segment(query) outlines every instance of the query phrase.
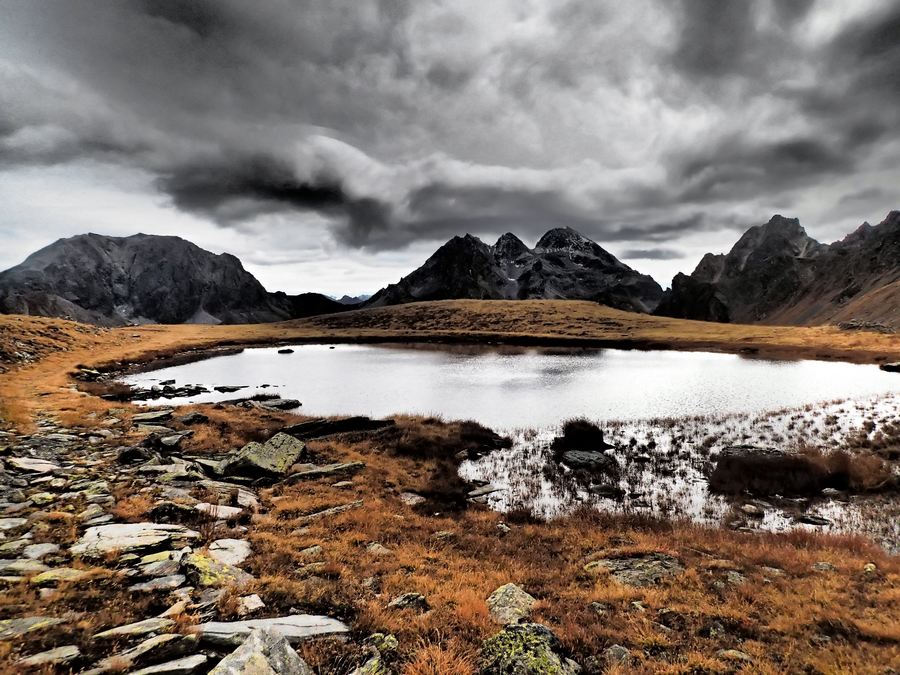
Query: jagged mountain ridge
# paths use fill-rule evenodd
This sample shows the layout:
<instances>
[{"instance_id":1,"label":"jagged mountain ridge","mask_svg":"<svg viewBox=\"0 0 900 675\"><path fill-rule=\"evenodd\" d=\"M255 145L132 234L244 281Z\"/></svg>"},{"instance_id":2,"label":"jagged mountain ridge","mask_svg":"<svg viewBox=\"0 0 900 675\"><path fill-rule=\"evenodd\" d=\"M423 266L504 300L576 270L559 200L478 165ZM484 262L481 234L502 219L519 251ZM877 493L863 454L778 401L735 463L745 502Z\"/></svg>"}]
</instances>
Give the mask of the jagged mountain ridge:
<instances>
[{"instance_id":1,"label":"jagged mountain ridge","mask_svg":"<svg viewBox=\"0 0 900 675\"><path fill-rule=\"evenodd\" d=\"M590 239L569 228L559 228L548 231L531 250L513 233L503 234L492 247L471 234L454 237L442 246L420 267L399 281L379 291L365 305L380 306L427 300L458 299L570 299L593 300L621 309L644 312L653 311L662 296L662 289L651 277L639 273L627 266Z\"/></svg>"},{"instance_id":2,"label":"jagged mountain ridge","mask_svg":"<svg viewBox=\"0 0 900 675\"><path fill-rule=\"evenodd\" d=\"M826 245L808 236L797 220L776 215L765 225L751 227L738 241L728 254L706 254L691 275L677 274L655 313L668 316L713 321L778 324L817 324L857 319L880 322L900 328L900 228L900 212L892 211L878 226L864 224L842 240Z\"/></svg>"},{"instance_id":3,"label":"jagged mountain ridge","mask_svg":"<svg viewBox=\"0 0 900 675\"><path fill-rule=\"evenodd\" d=\"M347 308L324 296L313 293L291 296L281 293L269 293L255 277L244 269L239 259L229 254L214 254L178 237L138 234L127 237L112 237L90 233L59 240L29 256L23 263L0 274L0 312L60 317L109 326L137 323L237 323L268 322L342 310Z\"/></svg>"}]
</instances>

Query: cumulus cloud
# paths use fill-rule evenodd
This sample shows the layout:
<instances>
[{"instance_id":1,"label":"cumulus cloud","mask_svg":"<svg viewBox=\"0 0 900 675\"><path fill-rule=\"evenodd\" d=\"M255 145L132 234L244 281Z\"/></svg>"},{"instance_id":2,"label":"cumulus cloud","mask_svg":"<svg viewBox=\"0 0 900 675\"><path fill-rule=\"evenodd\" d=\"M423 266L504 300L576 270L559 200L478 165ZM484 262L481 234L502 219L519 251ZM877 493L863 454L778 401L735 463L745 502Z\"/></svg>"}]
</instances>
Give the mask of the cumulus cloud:
<instances>
[{"instance_id":1,"label":"cumulus cloud","mask_svg":"<svg viewBox=\"0 0 900 675\"><path fill-rule=\"evenodd\" d=\"M776 209L794 208L807 225L848 229L871 214L862 195L897 200L886 185L900 185L900 148L886 143L900 123L900 11L891 0L868 0L851 6L831 0L637 0L627 3L586 0L463 0L459 2L266 0L252 4L239 0L49 0L39 3L0 0L0 171L92 161L146 172L173 207L231 230L296 217L299 231L312 215L340 247L373 251L398 250L468 231L490 236L511 230L534 240L549 227L569 225L602 242L626 242L630 259L678 260L678 239L710 231L737 230L768 218Z\"/></svg>"}]
</instances>

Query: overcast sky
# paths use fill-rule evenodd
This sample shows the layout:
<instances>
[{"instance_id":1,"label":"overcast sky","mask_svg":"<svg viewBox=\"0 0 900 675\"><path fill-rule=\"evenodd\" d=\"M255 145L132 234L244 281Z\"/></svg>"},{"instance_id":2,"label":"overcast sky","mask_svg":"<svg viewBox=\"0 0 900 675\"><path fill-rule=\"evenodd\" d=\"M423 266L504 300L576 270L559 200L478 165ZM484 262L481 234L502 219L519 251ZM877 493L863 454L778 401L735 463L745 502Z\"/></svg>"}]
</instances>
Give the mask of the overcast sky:
<instances>
[{"instance_id":1,"label":"overcast sky","mask_svg":"<svg viewBox=\"0 0 900 675\"><path fill-rule=\"evenodd\" d=\"M866 220L876 223L900 204L900 3L896 0L447 0L190 0L0 0L0 269L58 238L85 232L178 234L210 250L233 252L270 290L317 291L333 294L372 292L415 268L446 238L469 231L492 243L502 232L514 231L530 246L550 227L570 225L666 286L676 271L691 272L704 251L726 251L745 228L778 213L799 218L812 237L831 242Z\"/></svg>"}]
</instances>

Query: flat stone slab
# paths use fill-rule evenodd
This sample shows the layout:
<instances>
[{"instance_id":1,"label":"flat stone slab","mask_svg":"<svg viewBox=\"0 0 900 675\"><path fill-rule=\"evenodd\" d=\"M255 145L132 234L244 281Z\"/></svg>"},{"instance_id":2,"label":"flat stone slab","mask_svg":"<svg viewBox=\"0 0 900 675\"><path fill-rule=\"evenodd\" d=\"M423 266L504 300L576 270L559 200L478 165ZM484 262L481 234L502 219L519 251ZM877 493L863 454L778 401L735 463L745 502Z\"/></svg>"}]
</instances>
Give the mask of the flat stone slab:
<instances>
[{"instance_id":1,"label":"flat stone slab","mask_svg":"<svg viewBox=\"0 0 900 675\"><path fill-rule=\"evenodd\" d=\"M35 669L50 666L61 666L71 662L80 657L80 652L77 646L73 645L69 645L53 649L20 659L16 662L18 666Z\"/></svg>"},{"instance_id":2,"label":"flat stone slab","mask_svg":"<svg viewBox=\"0 0 900 675\"><path fill-rule=\"evenodd\" d=\"M23 458L11 457L4 460L6 465L20 471L31 473L41 474L50 473L54 471L60 470L60 466L50 461L34 458Z\"/></svg>"},{"instance_id":3,"label":"flat stone slab","mask_svg":"<svg viewBox=\"0 0 900 675\"><path fill-rule=\"evenodd\" d=\"M0 640L7 640L19 637L23 635L46 629L59 624L65 623L65 620L51 617L31 616L13 619L0 620Z\"/></svg>"},{"instance_id":4,"label":"flat stone slab","mask_svg":"<svg viewBox=\"0 0 900 675\"><path fill-rule=\"evenodd\" d=\"M131 675L190 675L200 670L206 663L208 659L204 654L196 654L194 655L144 668L131 672Z\"/></svg>"},{"instance_id":5,"label":"flat stone slab","mask_svg":"<svg viewBox=\"0 0 900 675\"><path fill-rule=\"evenodd\" d=\"M213 504L202 502L195 505L194 508L201 513L209 516L218 520L227 520L235 518L241 515L244 510L240 507L236 507L224 505Z\"/></svg>"},{"instance_id":6,"label":"flat stone slab","mask_svg":"<svg viewBox=\"0 0 900 675\"><path fill-rule=\"evenodd\" d=\"M0 532L19 528L25 526L28 521L26 518L11 517L13 518L0 518Z\"/></svg>"},{"instance_id":7,"label":"flat stone slab","mask_svg":"<svg viewBox=\"0 0 900 675\"><path fill-rule=\"evenodd\" d=\"M201 538L199 533L179 525L143 522L130 524L110 524L90 527L71 549L72 556L99 556L114 551L123 553L143 550L168 544L175 540L183 542L193 541Z\"/></svg>"},{"instance_id":8,"label":"flat stone slab","mask_svg":"<svg viewBox=\"0 0 900 675\"><path fill-rule=\"evenodd\" d=\"M94 635L94 639L104 639L124 637L139 637L167 631L175 626L175 622L171 619L159 617L154 617L104 631L98 633Z\"/></svg>"},{"instance_id":9,"label":"flat stone slab","mask_svg":"<svg viewBox=\"0 0 900 675\"><path fill-rule=\"evenodd\" d=\"M348 511L363 507L363 500L357 500L353 502L329 508L309 514L298 519L299 523L308 523L319 519L341 514Z\"/></svg>"},{"instance_id":10,"label":"flat stone slab","mask_svg":"<svg viewBox=\"0 0 900 675\"><path fill-rule=\"evenodd\" d=\"M160 422L168 420L172 417L174 410L172 409L162 409L164 410L153 411L135 414L131 417L134 424Z\"/></svg>"},{"instance_id":11,"label":"flat stone slab","mask_svg":"<svg viewBox=\"0 0 900 675\"><path fill-rule=\"evenodd\" d=\"M272 631L284 636L289 643L294 644L310 638L325 636L343 635L349 633L349 627L340 621L326 616L301 614L277 618L255 619L231 622L210 622L201 624L195 628L201 640L212 644L226 646L238 646L256 629Z\"/></svg>"},{"instance_id":12,"label":"flat stone slab","mask_svg":"<svg viewBox=\"0 0 900 675\"><path fill-rule=\"evenodd\" d=\"M130 586L128 590L132 592L162 592L175 590L186 583L186 579L185 575L179 574L174 574L156 578L147 582L137 584Z\"/></svg>"},{"instance_id":13,"label":"flat stone slab","mask_svg":"<svg viewBox=\"0 0 900 675\"><path fill-rule=\"evenodd\" d=\"M352 461L354 462L336 463L325 465L304 465L301 469L290 474L287 480L289 483L298 482L304 480L313 480L327 477L346 476L355 474L365 468L365 463L360 461Z\"/></svg>"},{"instance_id":14,"label":"flat stone slab","mask_svg":"<svg viewBox=\"0 0 900 675\"><path fill-rule=\"evenodd\" d=\"M209 545L208 552L210 557L226 565L238 566L248 558L252 552L251 546L248 541L237 539L221 539L213 542Z\"/></svg>"},{"instance_id":15,"label":"flat stone slab","mask_svg":"<svg viewBox=\"0 0 900 675\"><path fill-rule=\"evenodd\" d=\"M62 567L43 572L29 579L31 583L40 586L48 586L60 583L73 583L81 580L90 575L89 571L66 567Z\"/></svg>"}]
</instances>

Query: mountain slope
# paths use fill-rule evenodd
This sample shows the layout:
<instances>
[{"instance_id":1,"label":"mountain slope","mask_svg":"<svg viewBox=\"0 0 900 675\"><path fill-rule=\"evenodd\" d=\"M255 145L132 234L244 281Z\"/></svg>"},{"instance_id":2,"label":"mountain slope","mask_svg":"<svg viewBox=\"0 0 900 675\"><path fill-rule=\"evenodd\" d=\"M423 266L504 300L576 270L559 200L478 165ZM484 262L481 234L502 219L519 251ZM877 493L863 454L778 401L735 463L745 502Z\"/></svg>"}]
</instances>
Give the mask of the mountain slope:
<instances>
[{"instance_id":1,"label":"mountain slope","mask_svg":"<svg viewBox=\"0 0 900 675\"><path fill-rule=\"evenodd\" d=\"M650 276L640 274L618 260L594 242L568 227L548 231L533 249L529 249L519 238L510 233L505 234L491 247L472 235L455 237L442 246L420 267L399 281L381 290L370 299L366 306L382 306L425 300L464 299L567 299L595 300L620 309L648 312L654 309L662 296L662 290Z\"/></svg>"},{"instance_id":2,"label":"mountain slope","mask_svg":"<svg viewBox=\"0 0 900 675\"><path fill-rule=\"evenodd\" d=\"M103 325L121 325L129 323L241 323L274 321L343 309L338 303L317 294L291 297L282 293L271 294L230 254L214 254L178 237L137 234L129 237L111 237L94 234L86 234L60 240L29 256L23 263L0 274L0 308L1 312L63 317Z\"/></svg>"},{"instance_id":3,"label":"mountain slope","mask_svg":"<svg viewBox=\"0 0 900 675\"><path fill-rule=\"evenodd\" d=\"M893 211L875 228L866 223L842 240L829 245L821 244L808 236L797 220L775 216L767 224L750 228L726 255L707 254L690 276L678 274L657 309L658 314L680 318L748 323L814 324L857 318L881 322L900 327L900 305L897 292L888 290L900 280L900 212Z\"/></svg>"}]
</instances>

